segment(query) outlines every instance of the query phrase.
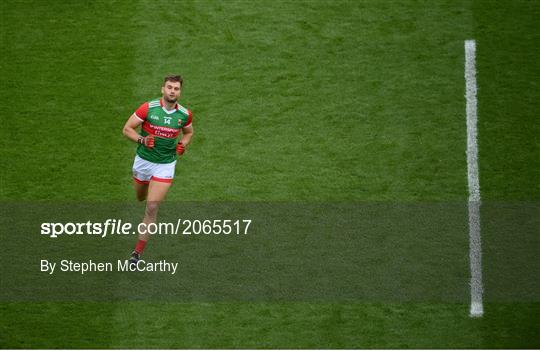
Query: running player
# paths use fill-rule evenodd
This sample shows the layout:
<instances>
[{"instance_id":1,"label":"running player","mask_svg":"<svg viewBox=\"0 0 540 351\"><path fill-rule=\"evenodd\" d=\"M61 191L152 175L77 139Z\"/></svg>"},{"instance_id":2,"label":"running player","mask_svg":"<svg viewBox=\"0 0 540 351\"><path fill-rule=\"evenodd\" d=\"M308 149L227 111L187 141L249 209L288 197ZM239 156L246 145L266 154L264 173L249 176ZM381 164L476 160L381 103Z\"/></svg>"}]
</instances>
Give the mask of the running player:
<instances>
[{"instance_id":1,"label":"running player","mask_svg":"<svg viewBox=\"0 0 540 351\"><path fill-rule=\"evenodd\" d=\"M183 154L193 135L192 112L177 103L180 96L183 82L182 76L176 75L170 75L165 77L161 91L162 97L144 103L130 116L123 129L123 134L129 139L139 144L137 150L133 166L133 181L137 199L141 201L147 200L143 222L147 225L156 222L159 205L164 200L173 180L177 158ZM139 234L137 243L130 259L131 264L136 264L139 260L150 235L143 229ZM141 134L135 129L141 126ZM180 142L176 142L180 134Z\"/></svg>"}]
</instances>

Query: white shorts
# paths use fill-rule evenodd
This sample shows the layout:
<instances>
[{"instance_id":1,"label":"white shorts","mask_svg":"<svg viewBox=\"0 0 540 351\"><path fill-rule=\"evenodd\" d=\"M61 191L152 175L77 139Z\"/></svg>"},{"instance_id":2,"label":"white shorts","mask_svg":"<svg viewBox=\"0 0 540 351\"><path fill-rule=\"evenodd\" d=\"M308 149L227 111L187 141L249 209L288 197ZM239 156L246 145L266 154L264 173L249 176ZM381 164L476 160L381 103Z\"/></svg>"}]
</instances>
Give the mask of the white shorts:
<instances>
[{"instance_id":1,"label":"white shorts","mask_svg":"<svg viewBox=\"0 0 540 351\"><path fill-rule=\"evenodd\" d=\"M144 184L148 184L151 180L160 182L171 183L174 177L176 161L170 163L164 164L154 163L143 159L136 154L133 166L133 176L134 180L138 183Z\"/></svg>"}]
</instances>

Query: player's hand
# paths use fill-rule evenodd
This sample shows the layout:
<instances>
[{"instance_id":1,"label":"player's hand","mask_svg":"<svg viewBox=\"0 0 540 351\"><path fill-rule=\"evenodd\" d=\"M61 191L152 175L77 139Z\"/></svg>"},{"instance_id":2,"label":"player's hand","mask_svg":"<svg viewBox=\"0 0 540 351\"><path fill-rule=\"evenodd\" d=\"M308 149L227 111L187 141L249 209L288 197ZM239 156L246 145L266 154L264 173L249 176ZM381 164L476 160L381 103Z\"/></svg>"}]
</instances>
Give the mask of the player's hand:
<instances>
[{"instance_id":1,"label":"player's hand","mask_svg":"<svg viewBox=\"0 0 540 351\"><path fill-rule=\"evenodd\" d=\"M142 136L138 138L138 143L143 145L149 148L153 148L154 146L154 136L150 135L148 136L142 137Z\"/></svg>"},{"instance_id":2,"label":"player's hand","mask_svg":"<svg viewBox=\"0 0 540 351\"><path fill-rule=\"evenodd\" d=\"M185 147L182 142L178 142L176 148L176 152L179 156L183 154L184 154L185 150Z\"/></svg>"}]
</instances>

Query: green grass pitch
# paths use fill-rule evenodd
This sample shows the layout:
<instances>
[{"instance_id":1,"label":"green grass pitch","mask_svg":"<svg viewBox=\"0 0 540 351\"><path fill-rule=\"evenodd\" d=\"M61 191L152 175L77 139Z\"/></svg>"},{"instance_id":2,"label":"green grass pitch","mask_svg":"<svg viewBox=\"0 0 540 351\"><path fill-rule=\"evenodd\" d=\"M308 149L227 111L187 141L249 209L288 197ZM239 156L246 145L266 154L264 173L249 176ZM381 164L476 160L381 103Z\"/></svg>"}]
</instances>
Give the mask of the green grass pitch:
<instances>
[{"instance_id":1,"label":"green grass pitch","mask_svg":"<svg viewBox=\"0 0 540 351\"><path fill-rule=\"evenodd\" d=\"M523 216L523 227L536 229L540 191L540 63L540 1L369 1L107 1L81 2L12 0L0 2L2 101L0 140L2 165L0 185L3 225L10 221L9 204L30 203L135 201L131 185L131 168L135 147L120 134L124 122L140 103L157 96L163 75L178 72L186 79L181 103L193 110L195 137L185 157L179 163L168 201L298 203L467 203L464 55L463 41L474 38L477 43L480 184L484 203L532 206L531 216ZM484 270L487 282L485 316L475 320L468 317L468 301L263 301L160 301L27 302L0 300L0 348L539 348L540 303L537 284L526 279L539 273L538 251L538 236L519 235L510 226L505 237L488 234L506 220L494 210L483 218ZM522 291L515 298L490 295L490 289ZM465 248L459 264L467 264L466 229L462 241L448 249ZM438 250L437 243L413 242L409 245ZM16 288L4 277L0 277L0 290ZM10 250L3 251L0 266L10 262ZM11 234L2 227L0 243ZM27 257L29 265L41 257ZM430 284L417 288L429 292Z\"/></svg>"}]
</instances>

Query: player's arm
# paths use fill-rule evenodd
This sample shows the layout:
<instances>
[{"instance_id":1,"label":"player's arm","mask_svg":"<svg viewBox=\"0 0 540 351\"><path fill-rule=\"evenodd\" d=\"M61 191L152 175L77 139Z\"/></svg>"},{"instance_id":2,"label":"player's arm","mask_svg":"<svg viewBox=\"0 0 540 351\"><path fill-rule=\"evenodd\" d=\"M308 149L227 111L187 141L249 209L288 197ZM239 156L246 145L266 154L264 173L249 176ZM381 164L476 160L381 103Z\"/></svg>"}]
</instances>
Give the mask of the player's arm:
<instances>
[{"instance_id":1,"label":"player's arm","mask_svg":"<svg viewBox=\"0 0 540 351\"><path fill-rule=\"evenodd\" d=\"M145 137L141 136L136 130L143 122L134 112L127 121L123 128L123 134L129 139L140 144L142 144L150 148L154 147L154 137L150 135Z\"/></svg>"},{"instance_id":2,"label":"player's arm","mask_svg":"<svg viewBox=\"0 0 540 351\"><path fill-rule=\"evenodd\" d=\"M182 137L180 141L184 146L187 146L191 141L193 134L193 127L191 124L190 126L182 128Z\"/></svg>"},{"instance_id":3,"label":"player's arm","mask_svg":"<svg viewBox=\"0 0 540 351\"><path fill-rule=\"evenodd\" d=\"M182 155L185 151L186 146L190 143L193 135L193 126L190 124L189 126L185 127L182 128L182 137L180 141L178 142L176 150L178 155Z\"/></svg>"},{"instance_id":4,"label":"player's arm","mask_svg":"<svg viewBox=\"0 0 540 351\"><path fill-rule=\"evenodd\" d=\"M127 121L123 128L123 134L129 139L135 142L137 142L140 136L138 132L136 130L143 122L142 120L137 117L134 112Z\"/></svg>"}]
</instances>

